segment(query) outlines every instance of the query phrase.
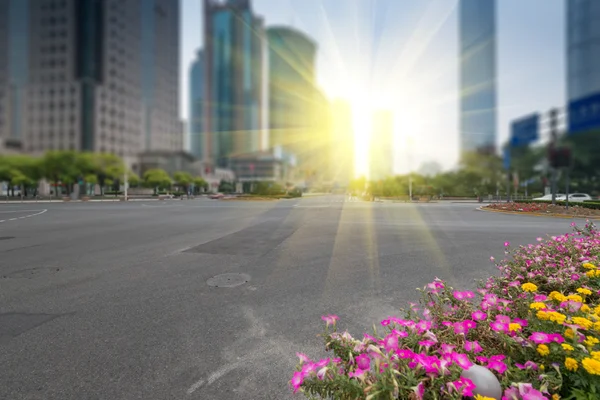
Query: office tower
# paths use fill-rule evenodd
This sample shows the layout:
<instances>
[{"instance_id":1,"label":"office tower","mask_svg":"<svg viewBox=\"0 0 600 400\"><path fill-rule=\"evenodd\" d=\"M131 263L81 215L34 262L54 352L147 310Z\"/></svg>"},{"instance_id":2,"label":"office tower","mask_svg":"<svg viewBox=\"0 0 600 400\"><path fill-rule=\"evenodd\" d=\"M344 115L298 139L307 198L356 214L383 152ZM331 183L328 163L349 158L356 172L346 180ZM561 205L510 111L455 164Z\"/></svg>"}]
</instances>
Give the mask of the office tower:
<instances>
[{"instance_id":1,"label":"office tower","mask_svg":"<svg viewBox=\"0 0 600 400\"><path fill-rule=\"evenodd\" d=\"M495 0L461 0L459 12L459 47L460 91L460 148L462 153L476 151L482 153L494 153L496 148L496 43Z\"/></svg>"},{"instance_id":2,"label":"office tower","mask_svg":"<svg viewBox=\"0 0 600 400\"><path fill-rule=\"evenodd\" d=\"M24 115L26 107L26 88L28 77L29 56L28 52L29 26L29 1L3 0L0 3L0 151L7 149L21 150L24 128Z\"/></svg>"},{"instance_id":3,"label":"office tower","mask_svg":"<svg viewBox=\"0 0 600 400\"><path fill-rule=\"evenodd\" d=\"M179 2L168 0L125 1L117 0L41 0L31 1L9 0L9 29L6 35L0 32L0 42L5 42L1 36L8 36L8 43L19 43L21 47L12 46L12 50L0 52L8 55L6 65L13 65L11 82L0 78L0 93L15 92L15 86L24 88L20 96L23 106L17 114L14 99L11 105L12 115L19 115L19 129L15 130L15 117L10 121L12 137L19 136L24 152L41 153L47 150L77 150L113 153L129 159L148 149L173 150L183 146L178 106L178 48ZM12 27L15 15L24 22L25 32ZM6 0L0 2L5 8Z\"/></svg>"},{"instance_id":4,"label":"office tower","mask_svg":"<svg viewBox=\"0 0 600 400\"><path fill-rule=\"evenodd\" d=\"M203 110L204 104L203 100L205 87L204 82L204 54L202 50L198 50L195 59L190 66L189 77L189 114L188 129L190 140L190 152L198 159L203 160L207 158L206 150L206 139L203 124Z\"/></svg>"},{"instance_id":5,"label":"office tower","mask_svg":"<svg viewBox=\"0 0 600 400\"><path fill-rule=\"evenodd\" d=\"M227 166L229 157L234 154L242 154L259 150L263 123L262 119L264 103L263 86L263 69L264 27L263 20L253 14L249 0L229 0L224 2L215 0L204 0L204 25L205 77L206 86L205 94L204 123L208 138L207 142L209 159L221 166Z\"/></svg>"},{"instance_id":6,"label":"office tower","mask_svg":"<svg viewBox=\"0 0 600 400\"><path fill-rule=\"evenodd\" d=\"M287 151L295 154L299 162L303 162L309 155L314 139L311 135L313 128L312 114L316 105L315 98L315 67L316 45L314 41L301 32L288 27L272 27L267 29L267 38L269 49L269 80L268 84L269 92L269 140L271 146L280 146Z\"/></svg>"},{"instance_id":7,"label":"office tower","mask_svg":"<svg viewBox=\"0 0 600 400\"><path fill-rule=\"evenodd\" d=\"M331 153L331 168L332 180L339 185L344 185L348 184L350 180L354 178L355 170L355 147L353 123L352 110L350 104L343 100L337 99L332 102L331 109L332 114Z\"/></svg>"},{"instance_id":8,"label":"office tower","mask_svg":"<svg viewBox=\"0 0 600 400\"><path fill-rule=\"evenodd\" d=\"M373 114L373 124L370 138L369 161L370 176L371 180L381 180L393 175L394 157L394 142L393 137L394 125L393 114L389 111L380 110Z\"/></svg>"},{"instance_id":9,"label":"office tower","mask_svg":"<svg viewBox=\"0 0 600 400\"><path fill-rule=\"evenodd\" d=\"M574 1L566 1L567 29L566 39L567 65L567 92L568 102L600 92L600 28L600 3L596 0L578 0Z\"/></svg>"},{"instance_id":10,"label":"office tower","mask_svg":"<svg viewBox=\"0 0 600 400\"><path fill-rule=\"evenodd\" d=\"M183 150L183 139L181 123L179 116L179 36L180 32L179 9L179 0L141 0L141 33L142 59L141 65L144 150Z\"/></svg>"}]
</instances>

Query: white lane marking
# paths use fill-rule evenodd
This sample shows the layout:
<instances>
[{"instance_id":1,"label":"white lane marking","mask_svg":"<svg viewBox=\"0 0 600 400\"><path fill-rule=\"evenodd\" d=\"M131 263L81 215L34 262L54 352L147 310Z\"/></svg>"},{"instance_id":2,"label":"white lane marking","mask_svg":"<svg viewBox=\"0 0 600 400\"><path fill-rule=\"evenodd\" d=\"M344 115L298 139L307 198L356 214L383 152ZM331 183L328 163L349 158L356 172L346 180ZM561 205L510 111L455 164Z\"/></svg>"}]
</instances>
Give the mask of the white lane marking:
<instances>
[{"instance_id":1,"label":"white lane marking","mask_svg":"<svg viewBox=\"0 0 600 400\"><path fill-rule=\"evenodd\" d=\"M206 381L206 385L208 386L210 385L223 376L237 368L242 364L242 360L231 364L227 365L211 374ZM196 382L188 389L187 393L191 395L193 393L198 389L204 385L205 381L202 379Z\"/></svg>"},{"instance_id":2,"label":"white lane marking","mask_svg":"<svg viewBox=\"0 0 600 400\"><path fill-rule=\"evenodd\" d=\"M27 218L35 216L40 215L48 211L49 210L45 209L37 213L19 217L17 218L11 218L7 220L0 220L0 224L1 223L9 221L13 221L18 219ZM28 210L31 211L37 211L35 210Z\"/></svg>"},{"instance_id":3,"label":"white lane marking","mask_svg":"<svg viewBox=\"0 0 600 400\"><path fill-rule=\"evenodd\" d=\"M29 210L31 209L28 209L24 210L14 210L4 211L0 211L0 213L12 213L25 212L38 211L41 209L37 209Z\"/></svg>"}]
</instances>

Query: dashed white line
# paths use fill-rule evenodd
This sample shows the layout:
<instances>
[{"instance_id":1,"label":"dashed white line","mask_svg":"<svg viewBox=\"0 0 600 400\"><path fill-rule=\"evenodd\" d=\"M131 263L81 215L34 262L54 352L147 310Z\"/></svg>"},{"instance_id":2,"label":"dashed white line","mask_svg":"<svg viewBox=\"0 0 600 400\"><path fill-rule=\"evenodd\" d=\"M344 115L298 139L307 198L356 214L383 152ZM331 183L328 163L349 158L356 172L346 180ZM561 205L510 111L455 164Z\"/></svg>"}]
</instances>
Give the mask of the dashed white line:
<instances>
[{"instance_id":1,"label":"dashed white line","mask_svg":"<svg viewBox=\"0 0 600 400\"><path fill-rule=\"evenodd\" d=\"M19 219L27 218L43 214L43 213L47 212L47 209L44 209L37 213L33 214L31 214L19 217L12 218L5 220L0 220L0 223L11 221L13 221ZM21 212L24 211L37 211L35 210L21 210Z\"/></svg>"}]
</instances>

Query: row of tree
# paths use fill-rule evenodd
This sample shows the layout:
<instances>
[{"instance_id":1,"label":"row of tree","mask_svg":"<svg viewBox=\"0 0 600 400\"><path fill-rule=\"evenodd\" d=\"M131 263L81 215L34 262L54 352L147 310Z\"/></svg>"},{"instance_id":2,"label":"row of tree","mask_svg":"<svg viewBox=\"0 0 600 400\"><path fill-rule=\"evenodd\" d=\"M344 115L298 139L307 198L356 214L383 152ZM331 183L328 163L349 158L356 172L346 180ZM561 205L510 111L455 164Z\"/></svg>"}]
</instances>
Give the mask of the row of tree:
<instances>
[{"instance_id":1,"label":"row of tree","mask_svg":"<svg viewBox=\"0 0 600 400\"><path fill-rule=\"evenodd\" d=\"M408 196L411 180L413 196L480 196L495 195L506 196L507 192L532 195L541 195L550 183L550 175L547 163L547 146L533 146L511 149L511 160L510 171L506 170L502 158L496 155L486 155L474 153L466 154L462 159L457 169L432 175L416 174L394 176L380 181L368 182L363 178L351 182L349 189L355 193L363 193L366 187L368 194L378 197ZM573 158L573 164L569 171L571 193L578 192L588 193L594 196L600 194L600 136L600 132L590 132L582 134L562 137L560 144L570 147ZM559 172L558 193L566 191L566 169Z\"/></svg>"},{"instance_id":2,"label":"row of tree","mask_svg":"<svg viewBox=\"0 0 600 400\"><path fill-rule=\"evenodd\" d=\"M112 188L116 193L122 184L126 171L129 187L143 186L157 190L163 189L168 190L174 185L187 193L192 185L196 189L204 190L208 187L206 181L200 177L194 177L189 173L181 171L174 173L172 177L165 171L161 169L152 169L145 172L142 179L126 167L122 159L113 154L69 151L49 151L40 157L36 157L25 155L6 155L0 156L0 182L7 182L10 194L14 196L15 188L20 189L21 194L26 195L30 194L36 195L40 181L44 179L52 184L58 192L62 187L66 193L72 193L75 184L84 185L89 190L98 185L102 196L107 188Z\"/></svg>"}]
</instances>

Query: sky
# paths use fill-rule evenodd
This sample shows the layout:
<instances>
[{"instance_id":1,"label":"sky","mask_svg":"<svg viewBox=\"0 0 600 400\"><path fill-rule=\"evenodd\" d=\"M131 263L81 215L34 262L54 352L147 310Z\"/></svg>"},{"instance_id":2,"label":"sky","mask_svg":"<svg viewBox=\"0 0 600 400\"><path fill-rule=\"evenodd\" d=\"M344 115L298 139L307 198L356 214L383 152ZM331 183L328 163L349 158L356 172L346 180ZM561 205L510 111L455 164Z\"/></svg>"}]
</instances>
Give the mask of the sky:
<instances>
[{"instance_id":1,"label":"sky","mask_svg":"<svg viewBox=\"0 0 600 400\"><path fill-rule=\"evenodd\" d=\"M318 84L330 99L342 98L350 102L356 119L367 119L374 110L383 109L393 111L395 118L395 173L404 173L416 169L425 162L434 161L447 171L455 166L459 155L458 120L458 0L253 0L255 14L263 16L266 25L290 25L306 33L318 43L316 72ZM533 112L545 113L552 107L563 106L565 102L565 21L563 0L497 0L497 141L499 145L508 139L510 121ZM202 43L201 0L181 0L181 100L182 118L188 119L188 81L189 67ZM364 148L369 132L356 132L357 148ZM360 170L366 163L364 156L358 161Z\"/></svg>"}]
</instances>

